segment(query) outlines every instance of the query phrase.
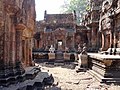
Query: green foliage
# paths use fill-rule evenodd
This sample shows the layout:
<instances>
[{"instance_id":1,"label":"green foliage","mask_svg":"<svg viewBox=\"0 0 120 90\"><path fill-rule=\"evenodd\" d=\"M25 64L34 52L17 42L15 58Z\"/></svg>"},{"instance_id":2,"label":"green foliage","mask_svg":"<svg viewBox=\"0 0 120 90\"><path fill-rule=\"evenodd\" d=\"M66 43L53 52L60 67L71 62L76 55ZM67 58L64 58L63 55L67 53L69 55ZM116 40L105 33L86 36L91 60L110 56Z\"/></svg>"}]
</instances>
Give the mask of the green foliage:
<instances>
[{"instance_id":1,"label":"green foliage","mask_svg":"<svg viewBox=\"0 0 120 90\"><path fill-rule=\"evenodd\" d=\"M64 5L60 8L62 8L62 13L72 13L75 9L77 17L77 22L78 24L82 21L83 15L86 11L86 8L88 11L89 7L87 4L89 3L87 1L89 0L66 0Z\"/></svg>"}]
</instances>

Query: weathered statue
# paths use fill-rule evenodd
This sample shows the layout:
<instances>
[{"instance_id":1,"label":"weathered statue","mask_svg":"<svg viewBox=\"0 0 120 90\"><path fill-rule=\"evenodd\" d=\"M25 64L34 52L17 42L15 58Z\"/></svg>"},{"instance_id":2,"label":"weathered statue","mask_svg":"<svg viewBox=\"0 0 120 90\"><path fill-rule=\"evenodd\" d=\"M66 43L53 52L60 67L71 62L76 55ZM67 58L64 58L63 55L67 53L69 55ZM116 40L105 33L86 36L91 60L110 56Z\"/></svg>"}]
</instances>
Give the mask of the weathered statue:
<instances>
[{"instance_id":1,"label":"weathered statue","mask_svg":"<svg viewBox=\"0 0 120 90\"><path fill-rule=\"evenodd\" d=\"M65 52L69 53L67 52L69 52L69 48L67 47L65 48Z\"/></svg>"},{"instance_id":2,"label":"weathered statue","mask_svg":"<svg viewBox=\"0 0 120 90\"><path fill-rule=\"evenodd\" d=\"M87 50L86 43L83 44L83 49L81 53L81 54L86 55L87 55Z\"/></svg>"},{"instance_id":3,"label":"weathered statue","mask_svg":"<svg viewBox=\"0 0 120 90\"><path fill-rule=\"evenodd\" d=\"M87 68L88 66L88 59L87 50L86 43L84 43L83 46L83 48L82 52L78 55L79 61L78 59L79 65L80 67Z\"/></svg>"},{"instance_id":4,"label":"weathered statue","mask_svg":"<svg viewBox=\"0 0 120 90\"><path fill-rule=\"evenodd\" d=\"M55 49L52 44L49 50L51 52L49 53L54 53Z\"/></svg>"},{"instance_id":5,"label":"weathered statue","mask_svg":"<svg viewBox=\"0 0 120 90\"><path fill-rule=\"evenodd\" d=\"M79 55L82 51L82 49L79 43L78 48L78 53Z\"/></svg>"}]
</instances>

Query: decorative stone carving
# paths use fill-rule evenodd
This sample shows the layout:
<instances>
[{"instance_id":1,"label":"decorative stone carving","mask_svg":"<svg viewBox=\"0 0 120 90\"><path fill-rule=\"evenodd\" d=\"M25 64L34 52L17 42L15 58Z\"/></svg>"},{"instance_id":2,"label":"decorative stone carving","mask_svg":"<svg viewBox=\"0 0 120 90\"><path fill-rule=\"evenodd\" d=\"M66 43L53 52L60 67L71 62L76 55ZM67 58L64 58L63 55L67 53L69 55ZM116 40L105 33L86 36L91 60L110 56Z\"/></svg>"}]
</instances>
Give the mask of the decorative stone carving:
<instances>
[{"instance_id":1,"label":"decorative stone carving","mask_svg":"<svg viewBox=\"0 0 120 90\"><path fill-rule=\"evenodd\" d=\"M51 52L49 53L54 53L55 49L52 44L49 50Z\"/></svg>"},{"instance_id":2,"label":"decorative stone carving","mask_svg":"<svg viewBox=\"0 0 120 90\"><path fill-rule=\"evenodd\" d=\"M117 0L117 8L120 8L120 0Z\"/></svg>"},{"instance_id":3,"label":"decorative stone carving","mask_svg":"<svg viewBox=\"0 0 120 90\"><path fill-rule=\"evenodd\" d=\"M6 12L10 14L11 15L15 15L17 12L17 10L18 12L20 8L18 6L9 4L5 6L5 8Z\"/></svg>"},{"instance_id":4,"label":"decorative stone carving","mask_svg":"<svg viewBox=\"0 0 120 90\"><path fill-rule=\"evenodd\" d=\"M107 12L107 10L111 7L112 3L112 1L110 0L105 0L103 3L102 8L102 12Z\"/></svg>"},{"instance_id":5,"label":"decorative stone carving","mask_svg":"<svg viewBox=\"0 0 120 90\"><path fill-rule=\"evenodd\" d=\"M15 82L21 81L24 79L24 75L23 75L25 71L23 67L23 63L26 66L30 66L32 63L31 59L32 57L32 43L31 39L32 35L31 32L33 32L35 23L35 4L34 0L0 0L0 63L1 61L0 66L0 86L3 85L7 86L8 85L12 83L17 83ZM28 35L29 33L29 39L26 39L26 37L23 41L23 35L22 31L25 31L23 30L27 28L27 33ZM30 27L33 30L29 29L28 29L29 27L28 25L32 25ZM26 10L26 13L21 12L25 10ZM31 20L33 25L27 23L31 23ZM28 6L30 7L28 11ZM23 20L21 24L21 19ZM27 17L24 17L25 16Z\"/></svg>"},{"instance_id":6,"label":"decorative stone carving","mask_svg":"<svg viewBox=\"0 0 120 90\"><path fill-rule=\"evenodd\" d=\"M43 24L43 20L38 22L37 23L37 28L36 33L38 32L42 33L41 37L42 36L41 40L37 41L39 40L34 40L39 43L39 48L42 43L42 47L44 45L46 45L46 47L50 47L50 45L54 45L55 49L58 50L60 49L61 51L65 51L65 47L72 48L74 48L74 36L76 29L75 24L76 26L75 21L74 14L71 13L67 14L47 14L47 13L45 10L44 22ZM60 45L59 47L59 43L62 43L61 47Z\"/></svg>"},{"instance_id":7,"label":"decorative stone carving","mask_svg":"<svg viewBox=\"0 0 120 90\"><path fill-rule=\"evenodd\" d=\"M17 24L15 28L18 30L24 30L26 27L24 24L20 23L18 24Z\"/></svg>"},{"instance_id":8,"label":"decorative stone carving","mask_svg":"<svg viewBox=\"0 0 120 90\"><path fill-rule=\"evenodd\" d=\"M102 22L102 30L112 29L112 19L108 18L105 18Z\"/></svg>"},{"instance_id":9,"label":"decorative stone carving","mask_svg":"<svg viewBox=\"0 0 120 90\"><path fill-rule=\"evenodd\" d=\"M82 52L82 48L80 44L78 46L78 54L80 54Z\"/></svg>"},{"instance_id":10,"label":"decorative stone carving","mask_svg":"<svg viewBox=\"0 0 120 90\"><path fill-rule=\"evenodd\" d=\"M0 17L0 28L4 26L4 22L3 17Z\"/></svg>"}]
</instances>

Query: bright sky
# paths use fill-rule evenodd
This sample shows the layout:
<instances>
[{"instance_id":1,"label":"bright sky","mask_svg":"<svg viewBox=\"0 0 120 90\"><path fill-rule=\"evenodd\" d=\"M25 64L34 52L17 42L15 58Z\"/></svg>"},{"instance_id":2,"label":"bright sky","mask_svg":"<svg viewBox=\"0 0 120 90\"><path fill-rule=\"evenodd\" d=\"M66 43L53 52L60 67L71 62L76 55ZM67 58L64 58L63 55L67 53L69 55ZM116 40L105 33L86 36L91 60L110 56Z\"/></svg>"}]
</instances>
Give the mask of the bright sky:
<instances>
[{"instance_id":1,"label":"bright sky","mask_svg":"<svg viewBox=\"0 0 120 90\"><path fill-rule=\"evenodd\" d=\"M64 0L35 0L36 4L36 20L38 21L39 20L43 20L44 18L44 11L47 10L47 13L50 14L55 14L60 13L60 9L61 5L65 4L64 3Z\"/></svg>"}]
</instances>

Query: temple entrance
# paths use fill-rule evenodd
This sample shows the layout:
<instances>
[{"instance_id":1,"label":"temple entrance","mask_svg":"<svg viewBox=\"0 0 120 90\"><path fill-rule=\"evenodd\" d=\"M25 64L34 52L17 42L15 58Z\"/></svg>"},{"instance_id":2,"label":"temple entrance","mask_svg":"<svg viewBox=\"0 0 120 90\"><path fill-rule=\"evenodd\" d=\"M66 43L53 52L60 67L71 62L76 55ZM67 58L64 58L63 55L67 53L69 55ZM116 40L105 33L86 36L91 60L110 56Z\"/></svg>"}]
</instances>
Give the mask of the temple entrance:
<instances>
[{"instance_id":1,"label":"temple entrance","mask_svg":"<svg viewBox=\"0 0 120 90\"><path fill-rule=\"evenodd\" d=\"M63 43L62 40L58 40L57 43L57 50L60 51L62 50Z\"/></svg>"},{"instance_id":2,"label":"temple entrance","mask_svg":"<svg viewBox=\"0 0 120 90\"><path fill-rule=\"evenodd\" d=\"M64 51L65 49L65 45L66 37L65 39L66 35L66 30L63 28L59 28L55 29L54 33L55 37L54 35L55 39L56 49L58 51Z\"/></svg>"}]
</instances>

